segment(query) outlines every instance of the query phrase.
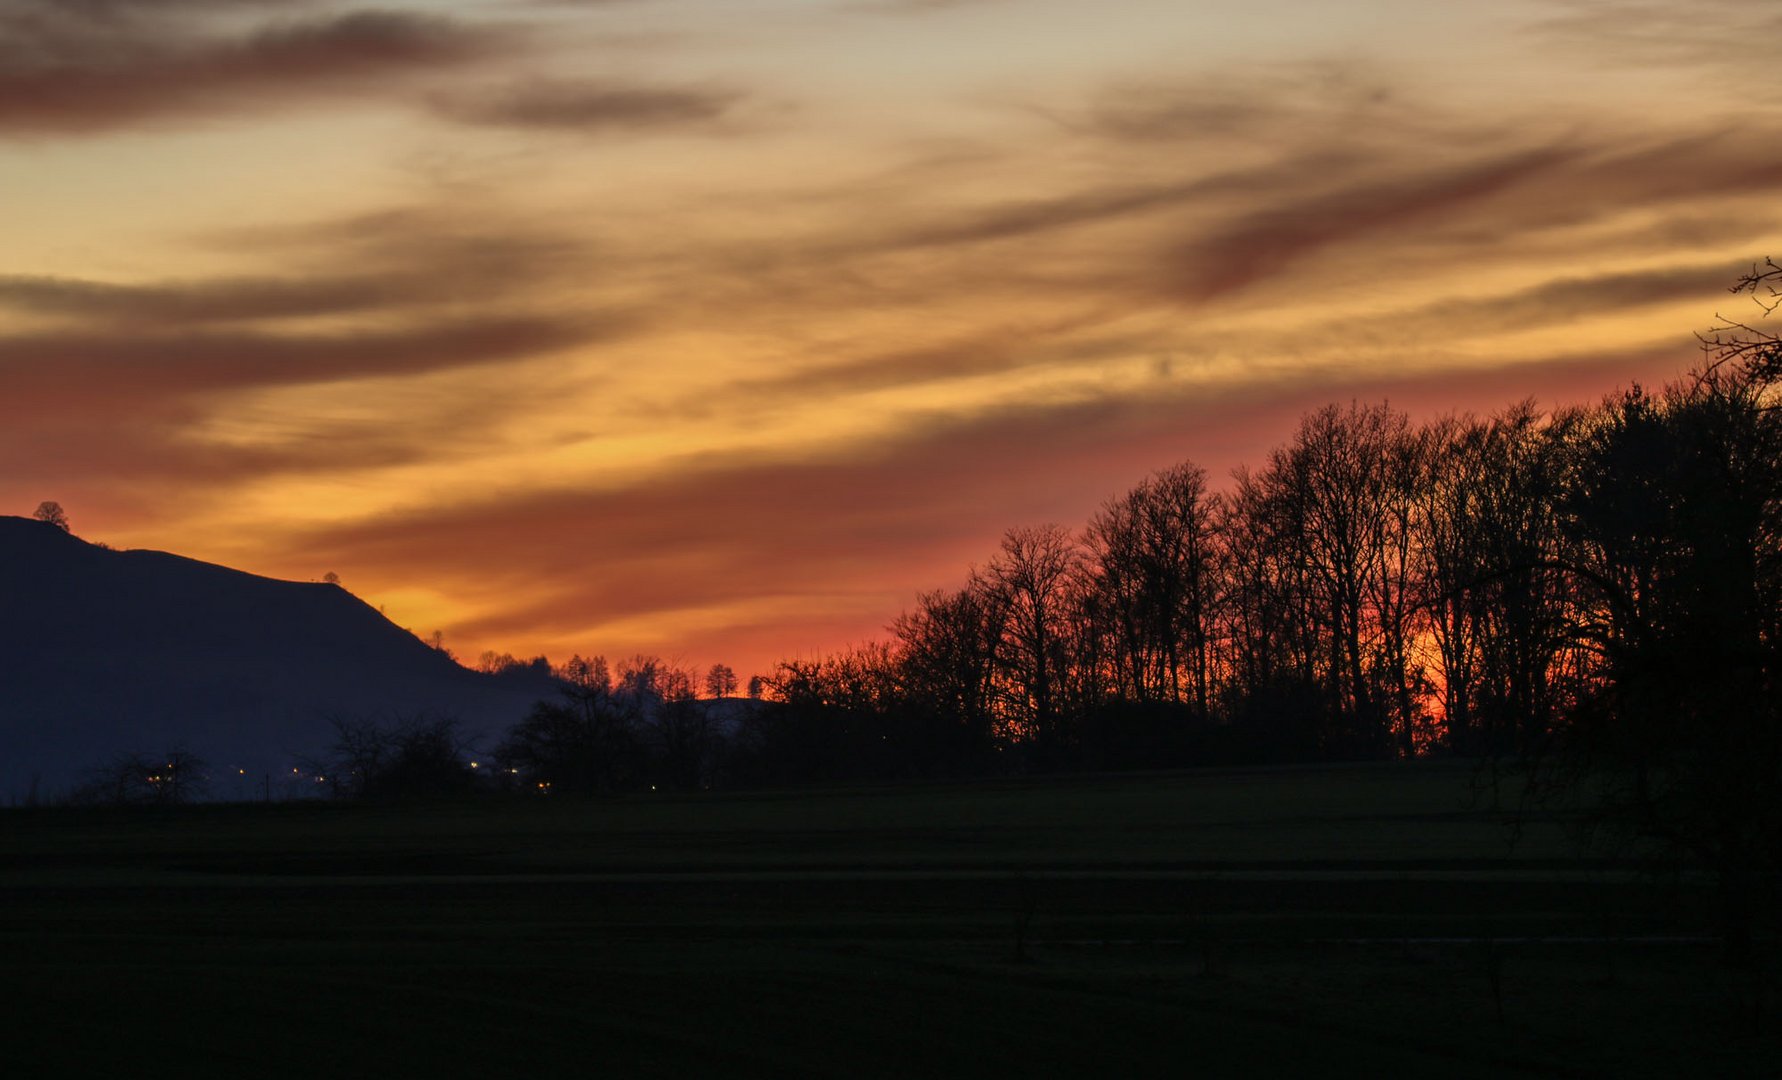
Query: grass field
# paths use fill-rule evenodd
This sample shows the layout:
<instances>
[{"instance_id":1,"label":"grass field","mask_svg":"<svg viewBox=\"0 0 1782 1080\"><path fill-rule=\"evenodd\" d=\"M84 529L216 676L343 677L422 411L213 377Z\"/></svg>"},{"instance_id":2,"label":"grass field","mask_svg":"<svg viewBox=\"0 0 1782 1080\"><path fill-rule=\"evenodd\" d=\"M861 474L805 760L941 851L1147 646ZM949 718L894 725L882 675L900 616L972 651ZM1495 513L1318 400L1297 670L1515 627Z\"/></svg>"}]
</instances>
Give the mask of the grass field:
<instances>
[{"instance_id":1,"label":"grass field","mask_svg":"<svg viewBox=\"0 0 1782 1080\"><path fill-rule=\"evenodd\" d=\"M163 1061L203 1075L523 1075L568 1069L599 1075L1274 1075L1776 1075L1782 1059L1782 997L1774 976L1723 971L1703 933L1706 890L1688 880L1657 883L1577 846L1560 822L1534 820L1513 847L1502 815L1475 799L1468 768L1418 763L601 800L542 799L429 808L300 804L200 807L154 815L47 809L0 814L0 933L6 956L5 1055L11 1075L109 1075Z\"/></svg>"}]
</instances>

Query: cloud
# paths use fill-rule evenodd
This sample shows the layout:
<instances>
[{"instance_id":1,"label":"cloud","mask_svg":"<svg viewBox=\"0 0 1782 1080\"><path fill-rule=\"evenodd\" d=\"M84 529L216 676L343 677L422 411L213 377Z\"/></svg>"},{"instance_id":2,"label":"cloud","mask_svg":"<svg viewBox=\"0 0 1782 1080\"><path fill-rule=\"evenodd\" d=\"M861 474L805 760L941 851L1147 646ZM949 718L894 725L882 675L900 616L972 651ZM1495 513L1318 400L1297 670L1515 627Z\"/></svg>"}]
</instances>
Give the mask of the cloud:
<instances>
[{"instance_id":1,"label":"cloud","mask_svg":"<svg viewBox=\"0 0 1782 1080\"><path fill-rule=\"evenodd\" d=\"M243 278L140 285L125 285L77 279L33 276L0 276L0 305L36 314L96 320L159 324L191 324L356 313L384 309L424 293L426 282L393 280L380 274L318 279Z\"/></svg>"},{"instance_id":2,"label":"cloud","mask_svg":"<svg viewBox=\"0 0 1782 1080\"><path fill-rule=\"evenodd\" d=\"M439 115L460 123L485 126L580 131L623 130L656 130L707 125L724 117L742 100L742 94L718 89L652 87L598 81L532 80L481 92L434 96L431 106Z\"/></svg>"},{"instance_id":3,"label":"cloud","mask_svg":"<svg viewBox=\"0 0 1782 1080\"><path fill-rule=\"evenodd\" d=\"M569 283L583 287L594 255L587 235L568 235L550 216L526 217L506 213L497 205L468 206L458 199L334 219L214 230L193 239L206 251L281 269L278 275L244 275L124 282L42 275L0 274L0 308L50 322L51 331L33 336L36 347L55 348L53 341L76 340L94 345L110 337L122 348L188 335L199 351L208 350L221 325L240 324L231 332L278 349L300 322L326 320L319 328L343 341L341 322L350 318L375 336L443 326L520 325L547 304L540 297ZM579 312L565 312L559 322L610 327L633 318L608 311L587 317ZM10 340L0 331L0 349Z\"/></svg>"},{"instance_id":4,"label":"cloud","mask_svg":"<svg viewBox=\"0 0 1782 1080\"><path fill-rule=\"evenodd\" d=\"M1337 58L1297 63L1281 63L1164 79L1120 79L1092 95L1086 109L1046 114L1067 131L1107 140L1137 144L1204 143L1217 138L1277 143L1290 136L1297 140L1337 130L1353 141L1379 141L1409 136L1447 143L1455 133L1445 130L1434 111L1382 74L1379 68Z\"/></svg>"},{"instance_id":5,"label":"cloud","mask_svg":"<svg viewBox=\"0 0 1782 1080\"><path fill-rule=\"evenodd\" d=\"M1764 127L1655 137L1614 131L1524 136L1474 130L1465 152L1448 147L1368 154L1336 144L1282 147L1262 164L1181 179L1136 184L1122 177L1062 195L992 205L936 221L913 215L867 226L813 258L1044 239L1074 228L1150 222L1155 233L1107 282L1125 289L1147 277L1178 302L1204 303L1278 278L1310 257L1337 246L1369 251L1389 276L1392 249L1413 236L1420 245L1471 248L1487 232L1525 244L1545 230L1690 201L1755 194L1782 189L1782 139ZM1030 246L1016 273L1035 275L1046 255ZM1068 248L1054 236L1061 263Z\"/></svg>"},{"instance_id":6,"label":"cloud","mask_svg":"<svg viewBox=\"0 0 1782 1080\"><path fill-rule=\"evenodd\" d=\"M0 382L6 386L9 402L20 408L81 410L96 398L128 394L163 397L250 387L300 384L378 375L415 374L534 356L608 337L625 324L617 317L558 318L491 315L388 331L324 334L192 332L121 334L70 331L12 335L0 339Z\"/></svg>"},{"instance_id":7,"label":"cloud","mask_svg":"<svg viewBox=\"0 0 1782 1080\"><path fill-rule=\"evenodd\" d=\"M1749 3L1744 0L1692 0L1687 5L1660 0L1558 0L1561 13L1534 23L1528 32L1566 50L1566 56L1642 66L1657 64L1709 67L1751 67L1753 75L1774 69L1775 41L1782 36L1782 14L1771 5ZM1761 93L1772 89L1769 81L1758 78L1747 88Z\"/></svg>"},{"instance_id":8,"label":"cloud","mask_svg":"<svg viewBox=\"0 0 1782 1080\"><path fill-rule=\"evenodd\" d=\"M790 395L818 398L949 379L967 378L1011 371L1028 366L1081 364L1144 351L1152 343L1146 339L1109 333L1101 327L1110 317L1093 315L1037 321L990 329L959 338L890 349L873 349L831 360L817 368L747 378L733 385L732 392L745 401Z\"/></svg>"},{"instance_id":9,"label":"cloud","mask_svg":"<svg viewBox=\"0 0 1782 1080\"><path fill-rule=\"evenodd\" d=\"M55 480L64 491L103 490L102 505L137 508L147 495L186 487L193 502L226 497L226 488L283 473L348 472L451 457L453 447L498 445L512 416L546 409L563 389L529 365L526 380L490 376L486 370L638 333L643 313L600 303L580 291L574 304L542 298L584 280L590 256L585 238L567 238L553 221L518 217L494 205L437 204L292 225L235 228L200 239L225 256L280 269L280 276L234 276L141 282L113 282L25 275L0 276L0 397L9 408L0 436L0 456L30 477ZM254 438L216 443L192 435L212 429L253 431ZM362 398L375 392L401 408L362 415ZM455 402L441 386L474 386ZM366 387L338 391L324 384L344 380Z\"/></svg>"},{"instance_id":10,"label":"cloud","mask_svg":"<svg viewBox=\"0 0 1782 1080\"><path fill-rule=\"evenodd\" d=\"M587 268L597 241L587 228L569 230L547 216L525 216L507 212L499 201L478 195L474 200L460 197L327 219L277 224L234 225L210 230L194 239L202 246L233 254L309 262L322 266L327 274L339 274L343 266L401 277L424 276L434 281L438 296L487 296L525 288Z\"/></svg>"},{"instance_id":11,"label":"cloud","mask_svg":"<svg viewBox=\"0 0 1782 1080\"><path fill-rule=\"evenodd\" d=\"M1460 108L1378 72L1341 64L1182 80L1118 77L1070 109L945 120L946 139L899 142L912 161L721 146L760 170L738 178L724 156L627 158L644 140L598 144L612 182L577 183L553 140L490 144L463 131L427 130L503 178L451 203L289 226L249 221L204 236L206 261L236 268L223 277L96 280L17 273L0 279L0 389L10 408L0 452L29 501L104 485L100 505L177 549L182 520L205 520L250 570L310 576L325 567L395 595L434 592L455 647L623 652L659 640L734 660L875 633L920 589L956 583L1007 526L1054 519L1073 524L1147 471L1191 455L1217 475L1288 437L1301 412L1329 400L1382 396L1432 411L1496 407L1529 394L1591 398L1626 377L1672 374L1695 358L1686 323L1657 344L1650 311L1701 292L1704 324L1735 246L1774 234L1773 194L1782 189L1782 138L1761 114L1739 129L1557 107L1542 116ZM593 134L726 129L754 98L701 84L521 79L467 65L511 40L476 23L451 22L468 59L370 59L210 77L202 96L285 103L364 85L458 123ZM222 107L158 88L145 72L211 64L230 49L302 52L273 30L340 27L300 7L184 0L179 18L116 0L39 59L0 58L0 82L36 67L125 74L151 104L92 106L94 126L196 118ZM1586 362L1567 321L1591 317L1593 334L1619 311L1633 316ZM288 536L277 529L351 513L363 519ZM205 514L142 505L183 491ZM418 77L447 67L470 80L447 86ZM155 30L132 36L100 27L107 19Z\"/></svg>"},{"instance_id":12,"label":"cloud","mask_svg":"<svg viewBox=\"0 0 1782 1080\"><path fill-rule=\"evenodd\" d=\"M443 17L395 11L365 10L327 17L272 22L245 34L213 32L147 5L111 3L76 9L69 15L45 16L35 9L13 14L7 25L10 40L0 47L0 134L61 135L91 133L156 121L219 115L346 91L361 92L398 77L462 65L511 50L516 40L507 29L467 24ZM171 14L222 6L186 1Z\"/></svg>"},{"instance_id":13,"label":"cloud","mask_svg":"<svg viewBox=\"0 0 1782 1080\"><path fill-rule=\"evenodd\" d=\"M233 227L198 237L201 247L283 266L281 276L237 276L125 283L36 275L0 275L0 306L42 317L173 326L347 315L423 314L412 309L440 306L486 308L525 301L585 271L593 257L587 237L568 235L550 224L509 218L487 205L474 212L455 205L367 213L342 219L277 226Z\"/></svg>"},{"instance_id":14,"label":"cloud","mask_svg":"<svg viewBox=\"0 0 1782 1080\"><path fill-rule=\"evenodd\" d=\"M1416 221L1463 210L1509 188L1550 172L1576 156L1578 152L1561 146L1512 153L1460 166L1426 169L1378 181L1341 186L1312 198L1253 210L1207 237L1190 240L1181 252L1181 268L1171 285L1185 299L1204 301L1254 285L1321 249L1366 235L1398 230Z\"/></svg>"},{"instance_id":15,"label":"cloud","mask_svg":"<svg viewBox=\"0 0 1782 1080\"><path fill-rule=\"evenodd\" d=\"M1373 321L1390 325L1403 337L1448 337L1559 324L1598 314L1629 314L1645 307L1709 298L1727 287L1745 267L1743 263L1711 262L1553 279L1497 296L1438 301Z\"/></svg>"},{"instance_id":16,"label":"cloud","mask_svg":"<svg viewBox=\"0 0 1782 1080\"><path fill-rule=\"evenodd\" d=\"M1528 366L1368 375L1323 370L1280 384L1263 379L1217 391L1167 386L1143 400L1112 397L1063 405L1024 405L910 426L890 441L802 460L729 461L616 490L480 491L461 503L287 538L291 565L330 565L360 581L424 580L478 613L447 627L448 633L479 648L620 653L671 646L764 669L775 657L877 635L921 590L958 584L972 563L988 558L1005 528L1053 520L1078 528L1099 505L1156 469L1190 457L1210 470L1218 487L1239 463L1259 464L1269 447L1286 441L1302 413L1332 400L1388 400L1428 417L1464 407L1489 412L1533 393L1545 403L1592 400L1633 376L1660 380L1689 362L1690 349L1680 346L1574 360L1527 359ZM772 626L763 643L751 640L751 629Z\"/></svg>"}]
</instances>

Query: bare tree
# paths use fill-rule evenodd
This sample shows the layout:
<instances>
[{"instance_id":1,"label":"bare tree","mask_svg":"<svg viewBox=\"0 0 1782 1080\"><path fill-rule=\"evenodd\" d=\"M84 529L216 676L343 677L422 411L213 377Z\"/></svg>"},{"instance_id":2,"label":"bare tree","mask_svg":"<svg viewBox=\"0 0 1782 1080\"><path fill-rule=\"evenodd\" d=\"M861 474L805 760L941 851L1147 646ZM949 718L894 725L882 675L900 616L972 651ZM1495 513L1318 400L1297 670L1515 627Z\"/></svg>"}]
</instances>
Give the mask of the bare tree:
<instances>
[{"instance_id":1,"label":"bare tree","mask_svg":"<svg viewBox=\"0 0 1782 1080\"><path fill-rule=\"evenodd\" d=\"M1755 321L1722 316L1707 334L1698 335L1707 358L1704 375L1713 377L1723 368L1736 368L1747 381L1772 388L1782 382L1782 335L1772 328L1758 325ZM1753 266L1750 272L1742 275L1728 291L1749 296L1759 310L1759 319L1773 316L1782 306L1782 267L1772 256ZM1775 408L1778 404L1773 398L1765 402L1765 408Z\"/></svg>"},{"instance_id":2,"label":"bare tree","mask_svg":"<svg viewBox=\"0 0 1782 1080\"><path fill-rule=\"evenodd\" d=\"M900 615L891 628L897 640L897 661L914 715L936 721L936 737L951 744L941 752L950 758L978 762L987 754L994 737L996 676L1007 614L1001 592L974 571L966 587L952 592L935 591L919 595L915 610Z\"/></svg>"},{"instance_id":3,"label":"bare tree","mask_svg":"<svg viewBox=\"0 0 1782 1080\"><path fill-rule=\"evenodd\" d=\"M1427 476L1419 440L1405 417L1387 405L1328 406L1304 416L1291 444L1273 451L1261 471L1240 470L1220 526L1225 554L1226 620L1235 674L1252 704L1274 699L1268 710L1314 722L1323 752L1345 755L1413 751L1423 683L1412 651L1418 633L1415 494Z\"/></svg>"},{"instance_id":4,"label":"bare tree","mask_svg":"<svg viewBox=\"0 0 1782 1080\"><path fill-rule=\"evenodd\" d=\"M697 788L704 782L714 747L716 729L712 714L696 696L694 674L690 671L670 666L660 671L654 689L657 697L644 708L645 721L656 759L654 772L660 782L683 789ZM735 678L733 672L729 676L729 689L734 690Z\"/></svg>"},{"instance_id":5,"label":"bare tree","mask_svg":"<svg viewBox=\"0 0 1782 1080\"><path fill-rule=\"evenodd\" d=\"M1003 719L1013 734L1033 741L1042 756L1057 750L1062 738L1060 706L1071 660L1073 587L1082 555L1068 532L1057 524L1011 529L1004 536L1000 553L990 562L986 574L1007 614L1003 622L1003 647L997 651L1002 676Z\"/></svg>"},{"instance_id":6,"label":"bare tree","mask_svg":"<svg viewBox=\"0 0 1782 1080\"><path fill-rule=\"evenodd\" d=\"M1431 475L1418 496L1419 556L1427 626L1439 657L1441 706L1451 746L1466 753L1528 751L1558 720L1578 669L1570 622L1567 578L1555 568L1562 554L1555 495L1566 440L1576 421L1571 415L1547 418L1525 401L1489 419L1446 422L1429 430Z\"/></svg>"},{"instance_id":7,"label":"bare tree","mask_svg":"<svg viewBox=\"0 0 1782 1080\"><path fill-rule=\"evenodd\" d=\"M527 668L530 664L517 658L510 653L485 650L477 659L474 669L485 674L498 675Z\"/></svg>"},{"instance_id":8,"label":"bare tree","mask_svg":"<svg viewBox=\"0 0 1782 1080\"><path fill-rule=\"evenodd\" d=\"M449 659L456 660L455 654L445 643L445 636L442 630L436 629L429 635L422 639L427 646Z\"/></svg>"},{"instance_id":9,"label":"bare tree","mask_svg":"<svg viewBox=\"0 0 1782 1080\"><path fill-rule=\"evenodd\" d=\"M328 718L336 737L325 756L300 763L336 797L380 799L438 798L460 795L470 790L475 776L469 757L470 747L459 737L455 718L422 714L380 720L353 714L338 714Z\"/></svg>"},{"instance_id":10,"label":"bare tree","mask_svg":"<svg viewBox=\"0 0 1782 1080\"><path fill-rule=\"evenodd\" d=\"M74 794L74 802L119 806L165 806L182 805L202 799L209 789L208 764L202 759L180 747L158 755L135 753L121 754L89 772L87 780Z\"/></svg>"},{"instance_id":11,"label":"bare tree","mask_svg":"<svg viewBox=\"0 0 1782 1080\"><path fill-rule=\"evenodd\" d=\"M1217 500L1207 493L1205 471L1185 463L1155 474L1126 495L1105 505L1092 521L1086 533L1095 613L1106 621L1117 694L1139 700L1183 701L1185 693L1201 715L1208 713L1211 696L1210 620L1214 588L1214 515Z\"/></svg>"}]
</instances>

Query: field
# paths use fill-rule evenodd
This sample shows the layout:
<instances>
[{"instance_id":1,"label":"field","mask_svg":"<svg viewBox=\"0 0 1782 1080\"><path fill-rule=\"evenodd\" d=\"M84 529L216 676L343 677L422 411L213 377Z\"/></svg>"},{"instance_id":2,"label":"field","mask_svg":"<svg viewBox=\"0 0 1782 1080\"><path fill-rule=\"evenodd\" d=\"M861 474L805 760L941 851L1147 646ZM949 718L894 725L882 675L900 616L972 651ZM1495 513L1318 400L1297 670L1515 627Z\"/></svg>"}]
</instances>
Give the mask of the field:
<instances>
[{"instance_id":1,"label":"field","mask_svg":"<svg viewBox=\"0 0 1782 1080\"><path fill-rule=\"evenodd\" d=\"M1462 766L1436 763L1163 774L581 801L557 798L430 807L288 804L198 807L150 815L44 809L0 814L0 880L9 1075L112 1075L153 1065L210 1075L528 1075L568 1069L605 1075L1275 1075L1775 1075L1782 1058L1782 996L1774 975L1724 970L1706 939L1708 890L1686 878L1658 881L1579 847L1561 821L1532 820L1517 841Z\"/></svg>"}]
</instances>

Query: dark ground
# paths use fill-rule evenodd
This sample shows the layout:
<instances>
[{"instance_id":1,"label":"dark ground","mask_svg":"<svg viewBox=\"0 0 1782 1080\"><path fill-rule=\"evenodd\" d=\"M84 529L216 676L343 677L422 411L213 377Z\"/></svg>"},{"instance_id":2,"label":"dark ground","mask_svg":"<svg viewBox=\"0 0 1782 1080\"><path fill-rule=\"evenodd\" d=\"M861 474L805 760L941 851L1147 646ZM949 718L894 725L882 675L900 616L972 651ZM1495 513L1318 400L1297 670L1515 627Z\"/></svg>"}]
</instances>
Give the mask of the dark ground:
<instances>
[{"instance_id":1,"label":"dark ground","mask_svg":"<svg viewBox=\"0 0 1782 1080\"><path fill-rule=\"evenodd\" d=\"M1762 975L1727 970L1704 941L1706 891L1688 880L1656 882L1602 857L1584 858L1558 822L1536 822L1512 849L1500 815L1476 805L1464 766L1408 764L585 801L546 799L442 807L218 806L147 815L51 809L0 813L0 943L5 955L4 1054L7 1075L125 1075L125 1070L213 1075L662 1075L1410 1075L1776 1076L1782 1063L1782 993L1773 962Z\"/></svg>"}]
</instances>

